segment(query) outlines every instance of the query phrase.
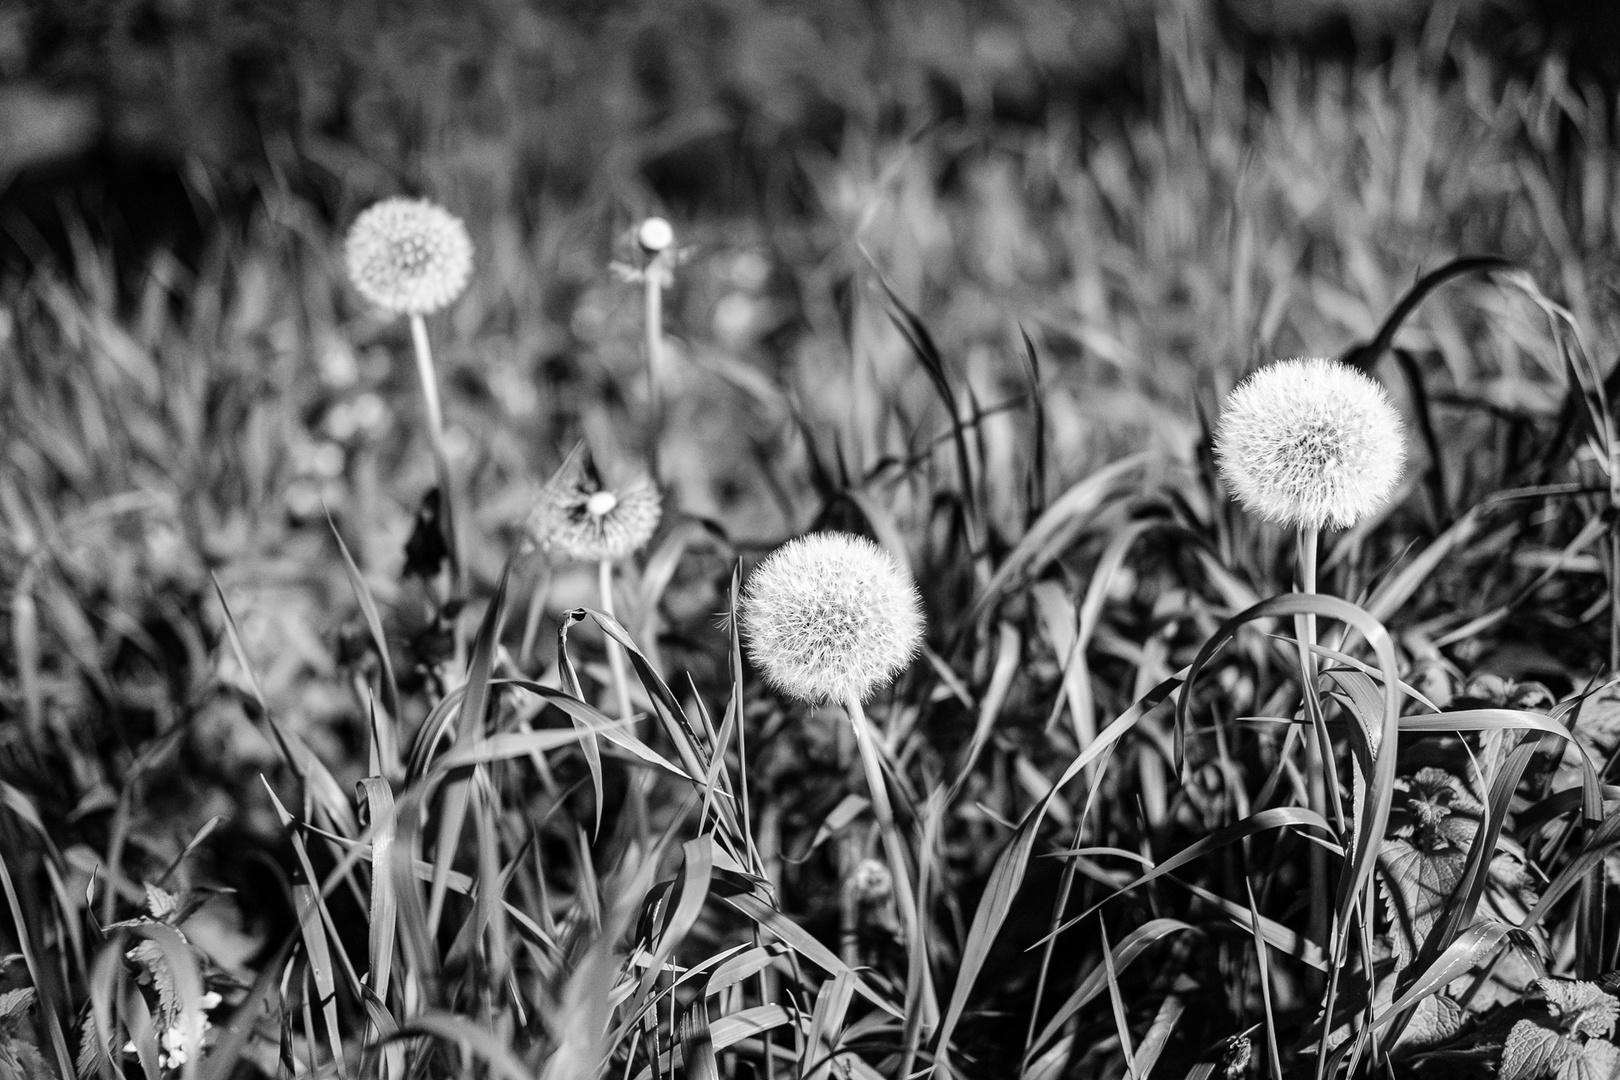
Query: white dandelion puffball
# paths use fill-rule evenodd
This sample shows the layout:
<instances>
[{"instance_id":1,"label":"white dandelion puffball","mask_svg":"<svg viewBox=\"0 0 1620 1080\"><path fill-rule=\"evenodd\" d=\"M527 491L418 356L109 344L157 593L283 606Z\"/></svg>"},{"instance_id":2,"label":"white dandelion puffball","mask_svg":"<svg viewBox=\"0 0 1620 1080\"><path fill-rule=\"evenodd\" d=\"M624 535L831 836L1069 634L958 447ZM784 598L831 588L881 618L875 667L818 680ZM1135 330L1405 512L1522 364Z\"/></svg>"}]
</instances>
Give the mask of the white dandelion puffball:
<instances>
[{"instance_id":1,"label":"white dandelion puffball","mask_svg":"<svg viewBox=\"0 0 1620 1080\"><path fill-rule=\"evenodd\" d=\"M892 555L868 540L844 533L823 532L791 541L769 556L751 575L740 602L741 628L753 660L773 687L789 696L811 703L861 701L904 669L919 646L924 622L918 591Z\"/></svg>"},{"instance_id":2,"label":"white dandelion puffball","mask_svg":"<svg viewBox=\"0 0 1620 1080\"><path fill-rule=\"evenodd\" d=\"M637 241L644 251L650 254L657 254L669 248L674 243L674 233L670 222L661 217L649 217L640 224L637 233Z\"/></svg>"},{"instance_id":3,"label":"white dandelion puffball","mask_svg":"<svg viewBox=\"0 0 1620 1080\"><path fill-rule=\"evenodd\" d=\"M661 517L661 497L655 485L643 476L613 488L600 487L586 467L582 455L575 454L545 485L525 525L526 538L547 555L586 562L619 561L643 547L655 532Z\"/></svg>"},{"instance_id":4,"label":"white dandelion puffball","mask_svg":"<svg viewBox=\"0 0 1620 1080\"><path fill-rule=\"evenodd\" d=\"M1243 507L1271 521L1311 528L1346 528L1374 513L1388 501L1402 472L1405 453L1401 420L1383 386L1366 374L1332 359L1281 360L1256 372L1231 391L1215 437L1215 453L1221 473Z\"/></svg>"},{"instance_id":5,"label":"white dandelion puffball","mask_svg":"<svg viewBox=\"0 0 1620 1080\"><path fill-rule=\"evenodd\" d=\"M463 293L472 272L473 247L462 220L431 201L395 197L378 202L363 212L350 227L345 244L346 269L352 284L367 300L394 314L425 315L444 309Z\"/></svg>"}]
</instances>

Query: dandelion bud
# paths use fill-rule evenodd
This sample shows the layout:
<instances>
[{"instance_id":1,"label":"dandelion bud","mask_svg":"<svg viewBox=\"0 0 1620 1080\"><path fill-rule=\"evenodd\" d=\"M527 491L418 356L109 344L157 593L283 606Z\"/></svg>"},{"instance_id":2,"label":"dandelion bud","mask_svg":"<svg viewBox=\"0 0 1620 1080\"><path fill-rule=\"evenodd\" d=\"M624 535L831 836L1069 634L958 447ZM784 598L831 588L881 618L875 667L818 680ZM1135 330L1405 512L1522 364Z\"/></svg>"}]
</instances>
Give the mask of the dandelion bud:
<instances>
[{"instance_id":1,"label":"dandelion bud","mask_svg":"<svg viewBox=\"0 0 1620 1080\"><path fill-rule=\"evenodd\" d=\"M473 248L462 220L432 202L395 197L374 204L356 219L349 231L344 249L348 275L355 288L369 301L394 314L427 315L445 308L462 294L471 275Z\"/></svg>"},{"instance_id":2,"label":"dandelion bud","mask_svg":"<svg viewBox=\"0 0 1620 1080\"><path fill-rule=\"evenodd\" d=\"M578 452L569 458L542 490L524 528L529 541L545 553L555 556L587 562L618 561L641 549L653 535L661 518L661 498L655 485L643 476L615 488L600 487Z\"/></svg>"},{"instance_id":3,"label":"dandelion bud","mask_svg":"<svg viewBox=\"0 0 1620 1080\"><path fill-rule=\"evenodd\" d=\"M671 224L663 217L649 217L642 222L637 231L637 242L648 255L655 255L668 249L674 243L674 234Z\"/></svg>"},{"instance_id":4,"label":"dandelion bud","mask_svg":"<svg viewBox=\"0 0 1620 1080\"><path fill-rule=\"evenodd\" d=\"M867 539L829 531L804 537L782 546L754 571L742 596L740 618L750 654L770 684L783 694L809 702L863 700L905 668L918 647L924 623L918 592L893 557Z\"/></svg>"},{"instance_id":5,"label":"dandelion bud","mask_svg":"<svg viewBox=\"0 0 1620 1080\"><path fill-rule=\"evenodd\" d=\"M1383 386L1362 372L1327 358L1279 361L1251 375L1231 393L1217 429L1215 452L1221 473L1243 507L1271 521L1311 528L1347 528L1378 510L1387 502L1401 474L1405 453L1400 419Z\"/></svg>"}]
</instances>

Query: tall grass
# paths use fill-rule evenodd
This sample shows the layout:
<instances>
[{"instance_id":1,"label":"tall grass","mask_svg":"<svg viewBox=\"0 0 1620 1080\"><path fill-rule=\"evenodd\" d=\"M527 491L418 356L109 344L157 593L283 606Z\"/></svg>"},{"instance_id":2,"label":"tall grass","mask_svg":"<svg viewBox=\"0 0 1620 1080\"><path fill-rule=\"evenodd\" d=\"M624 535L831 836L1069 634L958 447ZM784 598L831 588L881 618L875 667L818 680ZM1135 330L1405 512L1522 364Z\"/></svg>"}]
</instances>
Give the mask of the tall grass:
<instances>
[{"instance_id":1,"label":"tall grass","mask_svg":"<svg viewBox=\"0 0 1620 1080\"><path fill-rule=\"evenodd\" d=\"M0 499L7 606L0 838L14 997L0 997L0 1052L64 1075L436 1077L1142 1076L1512 1072L1533 1037L1597 1063L1619 937L1613 919L1616 591L1620 589L1607 280L1620 166L1604 102L1551 65L1530 83L1504 80L1465 45L1404 47L1383 63L1308 66L1284 55L1251 67L1178 8L1159 16L1145 103L1020 130L975 113L907 138L852 119L837 141L799 143L796 212L692 218L696 251L665 298L659 470L673 489L664 527L600 612L594 573L514 554L537 484L582 436L597 454L633 459L647 407L640 294L606 272L644 206L558 200L532 216L521 192L484 187L509 161L447 118L413 160L435 195L465 211L485 259L466 299L435 328L470 594L443 599L404 548L427 533L434 458L412 413L407 331L367 316L337 282L334 228L293 192L267 185L261 213L193 266L159 255L134 276L85 238L69 272L44 267L7 298ZM1206 436L1223 393L1258 360L1334 352L1386 382L1412 422L1411 475L1388 511L1321 544L1317 597L1291 594L1288 537L1241 514L1217 487ZM733 611L740 581L761 553L814 526L869 533L905 565L924 591L928 645L892 693L867 704L871 751L857 761L841 713L777 701L745 665ZM207 1049L177 1061L163 1037L212 993ZM916 869L908 888L856 873L886 842ZM1294 615L1320 619L1312 686L1283 630ZM1317 697L1333 751L1318 774L1305 751L1304 700ZM635 725L620 717L608 656L627 656ZM1307 885L1319 850L1333 882L1325 929ZM460 666L451 632L464 606L477 631Z\"/></svg>"}]
</instances>

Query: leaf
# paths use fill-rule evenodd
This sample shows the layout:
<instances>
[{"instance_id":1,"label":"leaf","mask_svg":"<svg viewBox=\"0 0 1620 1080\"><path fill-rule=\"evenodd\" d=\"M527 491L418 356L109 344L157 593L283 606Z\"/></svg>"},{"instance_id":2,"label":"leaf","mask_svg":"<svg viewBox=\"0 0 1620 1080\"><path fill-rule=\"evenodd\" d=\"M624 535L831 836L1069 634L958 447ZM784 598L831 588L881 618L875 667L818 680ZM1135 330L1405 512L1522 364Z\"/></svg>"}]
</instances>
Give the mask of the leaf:
<instances>
[{"instance_id":1,"label":"leaf","mask_svg":"<svg viewBox=\"0 0 1620 1080\"><path fill-rule=\"evenodd\" d=\"M1620 1071L1620 1047L1603 1039L1593 1039L1585 1043L1577 1057L1565 1061L1557 1071L1556 1080L1612 1080Z\"/></svg>"},{"instance_id":2,"label":"leaf","mask_svg":"<svg viewBox=\"0 0 1620 1080\"><path fill-rule=\"evenodd\" d=\"M1572 1035L1601 1036L1610 1032L1620 1011L1620 1001L1592 982L1548 978L1536 980L1535 988L1546 997L1549 1009L1559 1018L1564 1031Z\"/></svg>"},{"instance_id":3,"label":"leaf","mask_svg":"<svg viewBox=\"0 0 1620 1080\"><path fill-rule=\"evenodd\" d=\"M22 1018L33 1005L35 992L32 986L0 993L0 1031L14 1030L14 1022Z\"/></svg>"},{"instance_id":4,"label":"leaf","mask_svg":"<svg viewBox=\"0 0 1620 1080\"><path fill-rule=\"evenodd\" d=\"M146 906L152 917L160 921L165 921L179 909L179 900L175 895L157 886L148 883L144 885L146 896Z\"/></svg>"},{"instance_id":5,"label":"leaf","mask_svg":"<svg viewBox=\"0 0 1620 1080\"><path fill-rule=\"evenodd\" d=\"M1467 860L1463 852L1456 850L1425 851L1406 839L1396 838L1384 841L1379 861L1383 871L1379 885L1385 901L1391 926L1390 937L1397 971L1409 965L1437 923L1447 903L1461 881Z\"/></svg>"},{"instance_id":6,"label":"leaf","mask_svg":"<svg viewBox=\"0 0 1620 1080\"><path fill-rule=\"evenodd\" d=\"M1582 1048L1578 1043L1531 1020L1520 1020L1511 1028L1504 1047L1498 1080L1541 1080L1557 1073L1562 1077L1561 1069L1565 1062L1580 1057Z\"/></svg>"}]
</instances>

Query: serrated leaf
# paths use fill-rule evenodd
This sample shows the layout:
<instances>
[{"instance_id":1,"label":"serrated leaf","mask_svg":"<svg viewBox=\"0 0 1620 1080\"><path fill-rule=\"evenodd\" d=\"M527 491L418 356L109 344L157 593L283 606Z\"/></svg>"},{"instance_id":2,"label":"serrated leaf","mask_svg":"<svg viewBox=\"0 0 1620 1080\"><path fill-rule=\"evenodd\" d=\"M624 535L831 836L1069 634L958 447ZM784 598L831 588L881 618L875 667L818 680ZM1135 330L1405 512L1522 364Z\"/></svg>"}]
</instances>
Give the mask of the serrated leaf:
<instances>
[{"instance_id":1,"label":"serrated leaf","mask_svg":"<svg viewBox=\"0 0 1620 1080\"><path fill-rule=\"evenodd\" d=\"M1456 1034L1463 1026L1464 1014L1462 1007L1444 994L1436 994L1421 1000L1415 1007L1412 1018L1396 1044L1401 1047L1420 1048L1431 1046Z\"/></svg>"},{"instance_id":2,"label":"serrated leaf","mask_svg":"<svg viewBox=\"0 0 1620 1080\"><path fill-rule=\"evenodd\" d=\"M1550 1010L1559 1018L1562 1028L1571 1035L1602 1036L1611 1031L1620 1012L1620 1001L1594 983L1581 981L1545 978L1537 980L1535 987L1546 998Z\"/></svg>"},{"instance_id":3,"label":"serrated leaf","mask_svg":"<svg viewBox=\"0 0 1620 1080\"><path fill-rule=\"evenodd\" d=\"M1501 1067L1497 1080L1542 1080L1558 1073L1566 1062L1581 1055L1581 1044L1531 1020L1519 1020L1511 1029L1504 1046Z\"/></svg>"},{"instance_id":4,"label":"serrated leaf","mask_svg":"<svg viewBox=\"0 0 1620 1080\"><path fill-rule=\"evenodd\" d=\"M1620 1070L1620 1047L1603 1039L1592 1039L1583 1046L1578 1056L1565 1061L1557 1070L1556 1080L1612 1080Z\"/></svg>"},{"instance_id":5,"label":"serrated leaf","mask_svg":"<svg viewBox=\"0 0 1620 1080\"><path fill-rule=\"evenodd\" d=\"M179 897L155 885L148 883L144 885L146 896L146 906L152 917L160 921L165 921L179 909Z\"/></svg>"},{"instance_id":6,"label":"serrated leaf","mask_svg":"<svg viewBox=\"0 0 1620 1080\"><path fill-rule=\"evenodd\" d=\"M24 1016L33 1004L35 992L32 986L0 993L0 1030L14 1030L16 1021Z\"/></svg>"},{"instance_id":7,"label":"serrated leaf","mask_svg":"<svg viewBox=\"0 0 1620 1080\"><path fill-rule=\"evenodd\" d=\"M128 959L141 966L154 987L159 999L157 1022L161 1029L166 1029L179 1013L180 1005L174 974L160 946L155 941L148 939L139 942L127 951Z\"/></svg>"},{"instance_id":8,"label":"serrated leaf","mask_svg":"<svg viewBox=\"0 0 1620 1080\"><path fill-rule=\"evenodd\" d=\"M1463 852L1456 850L1425 851L1404 839L1386 839L1380 854L1381 875L1380 886L1391 925L1390 937L1397 971L1409 965L1439 920L1462 879L1467 860Z\"/></svg>"}]
</instances>

